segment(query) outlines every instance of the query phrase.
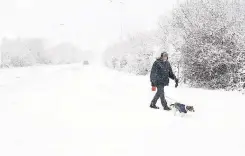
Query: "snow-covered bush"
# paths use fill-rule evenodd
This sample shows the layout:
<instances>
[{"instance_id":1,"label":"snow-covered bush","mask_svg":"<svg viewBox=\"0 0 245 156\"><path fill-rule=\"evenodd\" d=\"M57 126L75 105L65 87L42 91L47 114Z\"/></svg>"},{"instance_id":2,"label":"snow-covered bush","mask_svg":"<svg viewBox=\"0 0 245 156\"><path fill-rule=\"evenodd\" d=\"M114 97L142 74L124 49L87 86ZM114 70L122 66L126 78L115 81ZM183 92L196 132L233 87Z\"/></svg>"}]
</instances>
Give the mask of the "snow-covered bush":
<instances>
[{"instance_id":1,"label":"snow-covered bush","mask_svg":"<svg viewBox=\"0 0 245 156\"><path fill-rule=\"evenodd\" d=\"M245 53L245 19L244 5L241 1L211 0L208 1L204 0L190 0L181 4L173 10L173 13L170 22L169 36L177 36L181 44L172 44L181 52L182 72L183 78L193 86L198 87L230 89L241 88L241 86L244 82L244 74L240 73L244 69Z\"/></svg>"}]
</instances>

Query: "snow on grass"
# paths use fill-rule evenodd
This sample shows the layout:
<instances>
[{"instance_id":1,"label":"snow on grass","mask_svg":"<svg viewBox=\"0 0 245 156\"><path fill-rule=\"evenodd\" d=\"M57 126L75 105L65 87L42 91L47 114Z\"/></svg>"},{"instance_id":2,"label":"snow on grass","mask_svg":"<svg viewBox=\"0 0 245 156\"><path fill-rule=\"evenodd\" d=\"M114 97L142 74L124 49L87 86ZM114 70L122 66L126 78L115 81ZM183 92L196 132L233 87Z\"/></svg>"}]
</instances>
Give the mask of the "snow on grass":
<instances>
[{"instance_id":1,"label":"snow on grass","mask_svg":"<svg viewBox=\"0 0 245 156\"><path fill-rule=\"evenodd\" d=\"M151 91L151 87L149 81L149 77L129 75L97 66L83 66L80 64L62 66L19 68L20 69L0 70L1 75L0 78L1 82L0 91L1 100L0 111L0 155L7 156L44 156L79 156L83 155L90 156L122 156L149 155L160 156L164 155L171 156L187 155L190 156L224 155L243 156L245 153L245 135L244 120L245 96L237 93L185 88L174 88L172 84L165 88L166 95L176 100L194 106L197 112L189 114L185 117L174 116L172 112L167 112L160 110L153 110L149 108L150 102L155 93ZM162 106L159 101L157 106ZM171 100L168 100L170 105Z\"/></svg>"}]
</instances>

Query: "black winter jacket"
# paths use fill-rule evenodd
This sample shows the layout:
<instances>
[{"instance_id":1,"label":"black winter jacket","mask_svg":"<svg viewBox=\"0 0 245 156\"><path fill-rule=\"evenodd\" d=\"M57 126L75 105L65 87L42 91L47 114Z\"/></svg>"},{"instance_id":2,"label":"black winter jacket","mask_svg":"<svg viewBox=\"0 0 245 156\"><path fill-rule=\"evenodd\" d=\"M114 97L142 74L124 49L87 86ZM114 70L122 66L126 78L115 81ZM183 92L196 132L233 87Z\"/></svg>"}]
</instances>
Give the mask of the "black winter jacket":
<instances>
[{"instance_id":1,"label":"black winter jacket","mask_svg":"<svg viewBox=\"0 0 245 156\"><path fill-rule=\"evenodd\" d=\"M169 84L169 78L172 78L170 79L176 80L176 77L173 72L172 69L171 65L170 65L169 61L164 61L160 59L157 59L154 63L151 70L150 76L150 80L153 86L163 85L164 86L168 86Z\"/></svg>"}]
</instances>

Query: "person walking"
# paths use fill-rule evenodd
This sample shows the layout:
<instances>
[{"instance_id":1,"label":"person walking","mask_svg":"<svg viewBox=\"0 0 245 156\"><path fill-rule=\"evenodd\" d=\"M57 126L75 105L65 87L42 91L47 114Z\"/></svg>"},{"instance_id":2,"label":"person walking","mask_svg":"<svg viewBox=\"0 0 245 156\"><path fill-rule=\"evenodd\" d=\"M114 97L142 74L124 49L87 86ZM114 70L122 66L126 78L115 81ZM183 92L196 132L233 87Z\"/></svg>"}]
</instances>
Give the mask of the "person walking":
<instances>
[{"instance_id":1,"label":"person walking","mask_svg":"<svg viewBox=\"0 0 245 156\"><path fill-rule=\"evenodd\" d=\"M179 81L176 77L172 70L172 68L168 60L168 53L166 52L162 52L161 55L153 64L150 75L151 86L157 88L157 91L151 102L150 107L155 109L159 109L160 108L156 106L156 104L159 98L160 98L163 109L168 111L171 110L168 106L165 98L164 87L169 85L169 78L173 80L175 80L175 88L178 87L178 83Z\"/></svg>"}]
</instances>

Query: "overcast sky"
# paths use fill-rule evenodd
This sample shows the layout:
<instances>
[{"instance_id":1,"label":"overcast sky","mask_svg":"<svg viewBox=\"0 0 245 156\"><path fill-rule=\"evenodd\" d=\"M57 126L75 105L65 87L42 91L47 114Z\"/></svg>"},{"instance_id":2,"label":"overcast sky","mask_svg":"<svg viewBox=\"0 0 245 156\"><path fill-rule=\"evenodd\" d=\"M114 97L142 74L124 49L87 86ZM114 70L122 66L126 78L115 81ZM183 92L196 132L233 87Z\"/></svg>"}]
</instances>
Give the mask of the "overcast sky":
<instances>
[{"instance_id":1,"label":"overcast sky","mask_svg":"<svg viewBox=\"0 0 245 156\"><path fill-rule=\"evenodd\" d=\"M121 21L123 28L123 34L133 33L139 31L154 29L157 25L158 17L171 9L173 5L176 1L174 0L0 0L0 37L6 36L35 37L41 37L46 38L52 41L69 41L79 46L83 49L93 50L97 51L114 42L120 38L121 32Z\"/></svg>"}]
</instances>

